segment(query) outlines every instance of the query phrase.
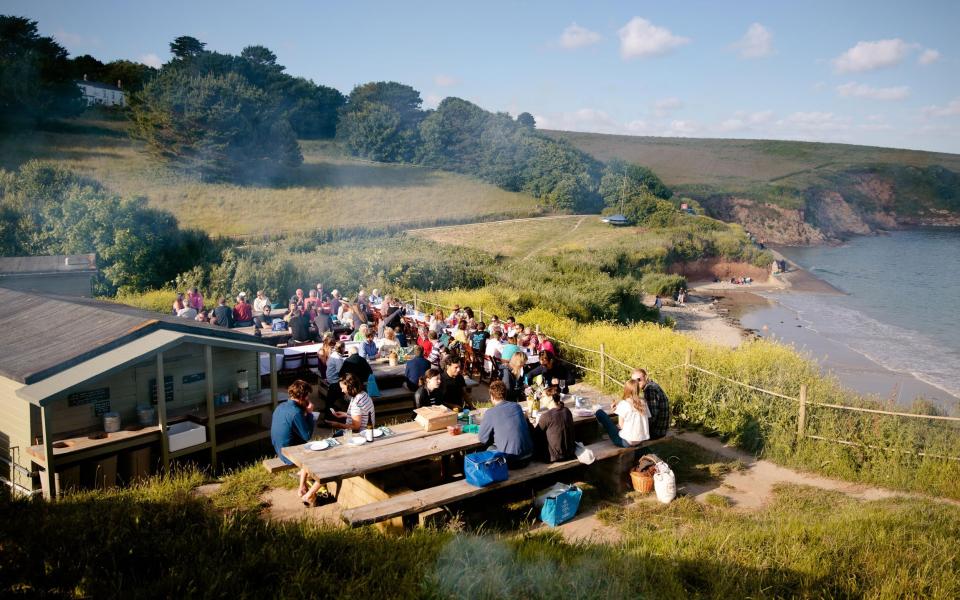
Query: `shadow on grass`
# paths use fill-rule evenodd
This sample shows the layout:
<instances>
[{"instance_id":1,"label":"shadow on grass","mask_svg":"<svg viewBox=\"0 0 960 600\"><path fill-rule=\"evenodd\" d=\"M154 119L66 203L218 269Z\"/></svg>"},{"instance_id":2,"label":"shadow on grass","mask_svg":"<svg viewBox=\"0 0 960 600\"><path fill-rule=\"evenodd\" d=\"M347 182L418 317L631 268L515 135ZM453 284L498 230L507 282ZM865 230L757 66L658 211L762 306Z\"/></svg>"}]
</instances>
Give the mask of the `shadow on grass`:
<instances>
[{"instance_id":1,"label":"shadow on grass","mask_svg":"<svg viewBox=\"0 0 960 600\"><path fill-rule=\"evenodd\" d=\"M792 571L774 567L758 570L716 562L645 555L608 546L570 545L551 533L505 538L422 529L401 537L385 536L372 529L342 530L312 524L267 522L252 514L223 515L175 481L152 489L77 495L55 503L0 498L0 592L6 597L275 597L330 597L344 590L385 598L410 598L669 597L744 595L837 595L830 583Z\"/></svg>"}]
</instances>

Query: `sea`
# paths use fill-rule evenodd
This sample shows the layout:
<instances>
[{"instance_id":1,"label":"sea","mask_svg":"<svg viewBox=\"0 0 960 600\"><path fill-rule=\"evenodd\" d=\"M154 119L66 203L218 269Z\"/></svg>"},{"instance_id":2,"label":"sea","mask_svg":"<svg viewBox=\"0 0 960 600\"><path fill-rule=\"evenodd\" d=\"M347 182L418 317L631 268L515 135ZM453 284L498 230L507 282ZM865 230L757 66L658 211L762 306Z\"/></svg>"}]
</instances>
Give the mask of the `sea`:
<instances>
[{"instance_id":1,"label":"sea","mask_svg":"<svg viewBox=\"0 0 960 600\"><path fill-rule=\"evenodd\" d=\"M785 291L762 293L775 304L742 315L741 323L763 335L791 343L813 355L828 370L837 375L845 385L863 393L876 395L907 406L919 395L955 414L960 410L960 235L959 228L926 228L855 238L840 246L777 248L783 255L842 293L834 294Z\"/></svg>"}]
</instances>

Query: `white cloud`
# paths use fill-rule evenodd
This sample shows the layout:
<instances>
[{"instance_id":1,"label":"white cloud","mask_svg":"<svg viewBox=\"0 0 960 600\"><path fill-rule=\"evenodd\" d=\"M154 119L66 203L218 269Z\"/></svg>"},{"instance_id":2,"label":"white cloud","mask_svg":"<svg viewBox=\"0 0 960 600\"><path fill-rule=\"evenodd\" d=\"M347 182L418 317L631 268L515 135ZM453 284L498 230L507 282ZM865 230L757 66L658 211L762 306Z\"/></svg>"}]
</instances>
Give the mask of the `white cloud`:
<instances>
[{"instance_id":1,"label":"white cloud","mask_svg":"<svg viewBox=\"0 0 960 600\"><path fill-rule=\"evenodd\" d=\"M762 25L758 23L752 23L743 37L732 45L733 48L738 50L741 58L746 58L750 59L766 57L773 53L773 47L772 43L773 37L772 33Z\"/></svg>"},{"instance_id":2,"label":"white cloud","mask_svg":"<svg viewBox=\"0 0 960 600\"><path fill-rule=\"evenodd\" d=\"M774 115L773 111L768 110L754 112L738 111L731 117L722 121L712 129L719 133L726 133L755 130L759 127L770 122Z\"/></svg>"},{"instance_id":3,"label":"white cloud","mask_svg":"<svg viewBox=\"0 0 960 600\"><path fill-rule=\"evenodd\" d=\"M833 60L835 70L840 73L859 72L898 65L914 46L898 38L868 42L861 41Z\"/></svg>"},{"instance_id":4,"label":"white cloud","mask_svg":"<svg viewBox=\"0 0 960 600\"><path fill-rule=\"evenodd\" d=\"M877 88L867 85L854 82L850 82L841 85L836 88L839 95L843 97L858 98L866 98L876 100L884 100L891 101L904 99L909 96L909 86L901 86L881 88Z\"/></svg>"},{"instance_id":5,"label":"white cloud","mask_svg":"<svg viewBox=\"0 0 960 600\"><path fill-rule=\"evenodd\" d=\"M654 115L658 117L664 117L683 107L684 103L678 98L670 97L662 99L656 101L653 106Z\"/></svg>"},{"instance_id":6,"label":"white cloud","mask_svg":"<svg viewBox=\"0 0 960 600\"><path fill-rule=\"evenodd\" d=\"M928 106L923 109L923 113L928 116L935 117L943 117L960 115L960 96L951 100L946 106Z\"/></svg>"},{"instance_id":7,"label":"white cloud","mask_svg":"<svg viewBox=\"0 0 960 600\"><path fill-rule=\"evenodd\" d=\"M445 74L439 74L434 77L434 82L437 86L442 87L449 87L457 85L460 83L459 79L453 76Z\"/></svg>"},{"instance_id":8,"label":"white cloud","mask_svg":"<svg viewBox=\"0 0 960 600\"><path fill-rule=\"evenodd\" d=\"M669 126L661 135L680 137L692 137L700 131L700 127L696 122L687 120L674 120L670 122Z\"/></svg>"},{"instance_id":9,"label":"white cloud","mask_svg":"<svg viewBox=\"0 0 960 600\"><path fill-rule=\"evenodd\" d=\"M838 116L831 112L819 112L815 111L807 112L794 112L785 118L780 120L775 123L778 128L787 135L798 134L804 135L815 134L826 136L838 134L849 129L849 120Z\"/></svg>"},{"instance_id":10,"label":"white cloud","mask_svg":"<svg viewBox=\"0 0 960 600\"><path fill-rule=\"evenodd\" d=\"M692 40L685 37L676 36L666 28L656 26L647 20L639 17L634 17L623 27L618 32L620 39L620 54L623 59L642 58L664 54L677 47L687 44Z\"/></svg>"},{"instance_id":11,"label":"white cloud","mask_svg":"<svg viewBox=\"0 0 960 600\"><path fill-rule=\"evenodd\" d=\"M929 65L937 61L942 57L939 51L932 49L925 49L921 54L918 59L918 63L924 66Z\"/></svg>"},{"instance_id":12,"label":"white cloud","mask_svg":"<svg viewBox=\"0 0 960 600\"><path fill-rule=\"evenodd\" d=\"M580 26L575 22L565 28L560 38L560 44L563 48L570 49L574 49L592 45L602 41L602 36L598 33Z\"/></svg>"},{"instance_id":13,"label":"white cloud","mask_svg":"<svg viewBox=\"0 0 960 600\"><path fill-rule=\"evenodd\" d=\"M157 54L153 53L148 53L138 57L138 61L148 66L155 68L159 68L162 66L163 62Z\"/></svg>"}]
</instances>

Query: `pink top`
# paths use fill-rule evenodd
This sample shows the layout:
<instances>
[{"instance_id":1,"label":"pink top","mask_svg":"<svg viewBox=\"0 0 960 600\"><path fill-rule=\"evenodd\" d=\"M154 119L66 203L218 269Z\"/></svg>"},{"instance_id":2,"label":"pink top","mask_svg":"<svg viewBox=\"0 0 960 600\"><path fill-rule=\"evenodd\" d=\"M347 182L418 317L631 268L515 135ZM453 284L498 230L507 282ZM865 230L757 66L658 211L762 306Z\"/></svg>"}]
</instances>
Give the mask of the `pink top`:
<instances>
[{"instance_id":1,"label":"pink top","mask_svg":"<svg viewBox=\"0 0 960 600\"><path fill-rule=\"evenodd\" d=\"M194 296L194 294L188 292L187 297L187 301L189 306L195 309L199 312L203 309L204 299L202 293L198 292Z\"/></svg>"}]
</instances>

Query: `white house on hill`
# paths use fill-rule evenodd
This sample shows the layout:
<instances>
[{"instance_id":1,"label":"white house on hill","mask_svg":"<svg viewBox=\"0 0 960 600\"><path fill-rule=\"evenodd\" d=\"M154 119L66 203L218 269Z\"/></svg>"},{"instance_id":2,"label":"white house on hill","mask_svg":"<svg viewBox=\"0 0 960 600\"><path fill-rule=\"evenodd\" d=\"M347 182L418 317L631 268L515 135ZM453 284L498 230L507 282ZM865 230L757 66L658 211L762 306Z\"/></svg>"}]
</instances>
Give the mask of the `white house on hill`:
<instances>
[{"instance_id":1,"label":"white house on hill","mask_svg":"<svg viewBox=\"0 0 960 600\"><path fill-rule=\"evenodd\" d=\"M120 86L121 82L118 81L116 86L88 80L85 74L84 79L76 82L80 88L84 99L89 106L96 105L115 106L126 107L126 97L125 93Z\"/></svg>"}]
</instances>

